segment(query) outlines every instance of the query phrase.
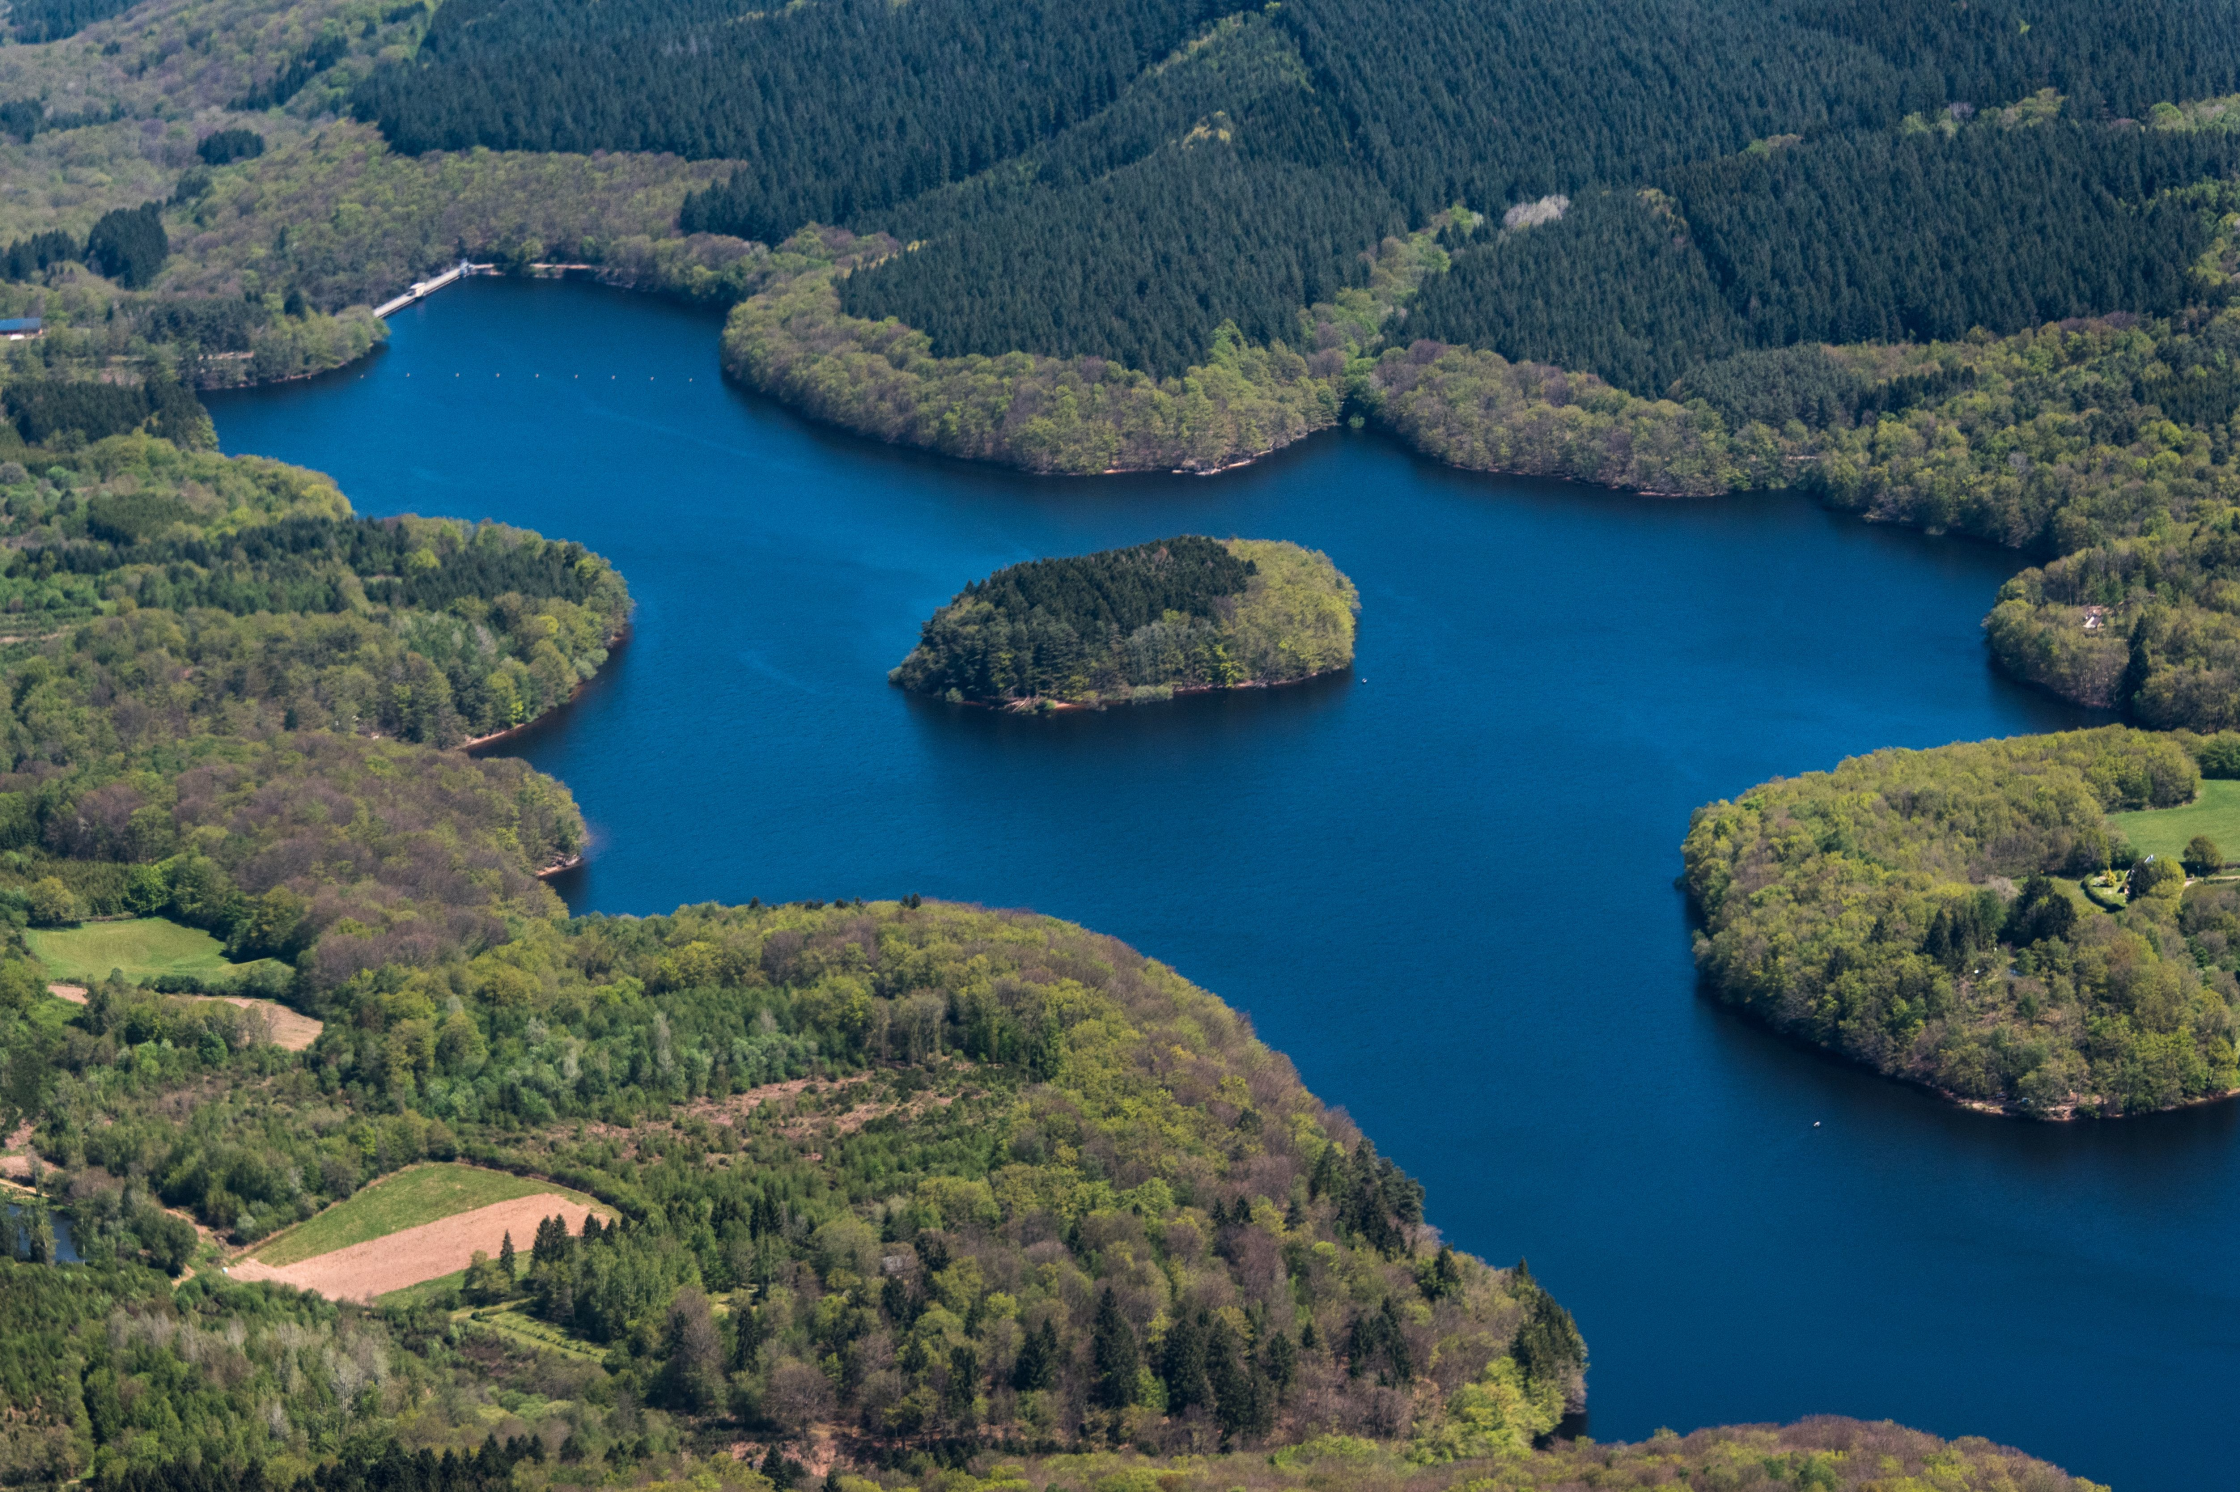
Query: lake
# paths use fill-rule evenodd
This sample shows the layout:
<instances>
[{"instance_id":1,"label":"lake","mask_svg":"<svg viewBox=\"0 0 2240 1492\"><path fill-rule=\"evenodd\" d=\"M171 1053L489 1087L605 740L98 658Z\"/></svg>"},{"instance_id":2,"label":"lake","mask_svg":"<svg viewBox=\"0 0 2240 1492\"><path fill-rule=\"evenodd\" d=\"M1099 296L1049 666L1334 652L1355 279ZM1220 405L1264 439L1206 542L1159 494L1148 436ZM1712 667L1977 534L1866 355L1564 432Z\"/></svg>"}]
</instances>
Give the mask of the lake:
<instances>
[{"instance_id":1,"label":"lake","mask_svg":"<svg viewBox=\"0 0 2240 1492\"><path fill-rule=\"evenodd\" d=\"M331 471L362 512L490 517L585 542L620 566L639 601L634 636L579 702L509 747L572 786L595 835L590 863L560 887L578 910L654 914L688 902L928 895L1039 909L1121 937L1243 1008L1312 1086L1429 1187L1428 1215L1458 1247L1531 1268L1576 1314L1591 1348L1589 1432L1602 1440L1828 1411L1993 1438L2136 1492L2231 1484L2224 1418L2240 1373L2240 1111L2229 1105L2100 1125L2037 1126L1968 1114L1790 1045L1714 1006L1695 987L1677 848L1696 805L1853 754L2090 723L1990 671L1978 626L2015 555L1858 523L1781 495L1680 502L1447 471L1373 434L1334 432L1221 478L1038 479L890 449L813 426L720 380L714 315L587 286L477 280L399 314L391 346L365 366L308 383L209 398L223 445ZM1190 532L1289 539L1327 551L1363 593L1355 676L1288 689L1033 720L906 698L884 682L933 608L997 566Z\"/></svg>"}]
</instances>

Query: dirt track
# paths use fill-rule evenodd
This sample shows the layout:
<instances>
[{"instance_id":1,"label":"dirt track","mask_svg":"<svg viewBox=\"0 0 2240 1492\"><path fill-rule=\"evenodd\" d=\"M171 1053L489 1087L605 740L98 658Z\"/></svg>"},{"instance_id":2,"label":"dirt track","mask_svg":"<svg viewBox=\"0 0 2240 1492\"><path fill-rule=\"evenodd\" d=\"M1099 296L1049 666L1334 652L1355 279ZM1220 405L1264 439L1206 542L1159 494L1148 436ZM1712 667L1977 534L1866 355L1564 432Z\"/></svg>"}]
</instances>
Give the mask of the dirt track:
<instances>
[{"instance_id":1,"label":"dirt track","mask_svg":"<svg viewBox=\"0 0 2240 1492\"><path fill-rule=\"evenodd\" d=\"M589 1209L555 1194L546 1193L494 1204L277 1268L249 1259L237 1260L225 1272L236 1281L270 1280L314 1291L331 1299L364 1301L464 1269L477 1248L495 1257L505 1234L510 1230L517 1250L526 1257L539 1221L555 1214L565 1217L571 1232L579 1232Z\"/></svg>"}]
</instances>

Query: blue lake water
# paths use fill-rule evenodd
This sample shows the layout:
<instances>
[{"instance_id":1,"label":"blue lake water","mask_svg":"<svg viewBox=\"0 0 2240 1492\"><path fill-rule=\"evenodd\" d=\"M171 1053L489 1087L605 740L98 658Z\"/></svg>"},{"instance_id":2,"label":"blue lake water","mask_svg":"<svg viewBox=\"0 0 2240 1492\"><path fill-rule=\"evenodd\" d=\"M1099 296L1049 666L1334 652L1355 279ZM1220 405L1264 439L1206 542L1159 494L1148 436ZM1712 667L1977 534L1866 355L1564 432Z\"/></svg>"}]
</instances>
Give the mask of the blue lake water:
<instances>
[{"instance_id":1,"label":"blue lake water","mask_svg":"<svg viewBox=\"0 0 2240 1492\"><path fill-rule=\"evenodd\" d=\"M921 894L1040 909L1122 937L1250 1012L1260 1032L1429 1188L1429 1215L1455 1244L1505 1264L1522 1255L1578 1317L1592 1349L1590 1430L1598 1439L1829 1411L1993 1438L2137 1492L2233 1484L2225 1415L2240 1374L2240 1113L2232 1105L2099 1126L2031 1126L1970 1115L1785 1044L1703 999L1693 977L1677 847L1695 805L1862 751L2063 727L2086 718L1991 673L1977 627L2014 555L1860 524L1783 496L1682 503L1450 472L1373 435L1334 433L1222 478L1038 479L892 450L809 425L720 381L714 316L590 287L476 281L397 316L391 346L367 366L301 385L210 398L223 446L329 470L362 512L489 517L584 541L619 564L639 601L634 637L579 702L513 748L570 784L595 832L592 862L561 888L578 910L653 914L690 901ZM883 682L927 614L968 581L1006 563L1189 532L1291 539L1327 551L1363 592L1356 676L1289 690L1034 721L907 699Z\"/></svg>"}]
</instances>

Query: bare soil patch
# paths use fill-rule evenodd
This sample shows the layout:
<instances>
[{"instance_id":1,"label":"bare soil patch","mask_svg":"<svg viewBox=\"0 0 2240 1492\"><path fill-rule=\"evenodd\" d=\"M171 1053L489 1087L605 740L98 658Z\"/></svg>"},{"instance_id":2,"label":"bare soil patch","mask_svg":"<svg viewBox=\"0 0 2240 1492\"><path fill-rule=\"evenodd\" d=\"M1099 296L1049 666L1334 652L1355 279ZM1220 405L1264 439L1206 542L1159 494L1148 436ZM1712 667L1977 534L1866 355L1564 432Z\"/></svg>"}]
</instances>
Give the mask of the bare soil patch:
<instances>
[{"instance_id":1,"label":"bare soil patch","mask_svg":"<svg viewBox=\"0 0 2240 1492\"><path fill-rule=\"evenodd\" d=\"M378 1296L450 1274L467 1266L475 1250L496 1256L505 1233L512 1232L517 1249L525 1252L540 1220L558 1214L577 1233L590 1209L554 1193L542 1193L482 1207L278 1268L250 1259L237 1260L225 1272L236 1281L273 1281L316 1292L332 1299L370 1302Z\"/></svg>"},{"instance_id":2,"label":"bare soil patch","mask_svg":"<svg viewBox=\"0 0 2240 1492\"><path fill-rule=\"evenodd\" d=\"M323 1023L275 1002L240 996L209 996L175 995L167 998L190 1000L216 1000L264 1015L269 1041L288 1051L303 1051L314 1043L323 1031ZM85 986L65 983L50 983L47 987L50 994L75 1004L84 1005L89 1001Z\"/></svg>"},{"instance_id":3,"label":"bare soil patch","mask_svg":"<svg viewBox=\"0 0 2240 1492\"><path fill-rule=\"evenodd\" d=\"M259 1011L264 1014L271 1042L285 1050L300 1051L308 1049L323 1032L323 1022L275 1002L239 996L216 996L212 997L184 997L217 999L247 1010Z\"/></svg>"}]
</instances>

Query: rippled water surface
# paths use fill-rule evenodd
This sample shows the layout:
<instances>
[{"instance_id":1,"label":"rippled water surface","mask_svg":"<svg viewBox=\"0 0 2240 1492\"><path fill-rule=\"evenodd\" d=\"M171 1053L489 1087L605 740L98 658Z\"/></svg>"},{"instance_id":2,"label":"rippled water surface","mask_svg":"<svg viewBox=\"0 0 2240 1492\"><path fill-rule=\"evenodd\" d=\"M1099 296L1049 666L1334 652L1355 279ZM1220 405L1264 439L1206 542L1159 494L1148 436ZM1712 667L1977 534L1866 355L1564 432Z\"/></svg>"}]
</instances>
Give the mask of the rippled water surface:
<instances>
[{"instance_id":1,"label":"rippled water surface","mask_svg":"<svg viewBox=\"0 0 2240 1492\"><path fill-rule=\"evenodd\" d=\"M361 511L491 517L584 541L619 564L639 601L635 637L583 699L516 749L571 785L595 831L594 859L562 889L578 909L649 914L694 901L923 894L1037 908L1122 937L1245 1009L1309 1082L1429 1185L1431 1217L1459 1247L1531 1266L1577 1314L1592 1348L1590 1432L1602 1438L1828 1411L1994 1437L2130 1490L2231 1486L2230 1405L2240 1378L2240 1141L2232 1105L2101 1126L2033 1127L1965 1114L1784 1044L1698 996L1676 853L1693 806L1860 751L2059 727L2081 718L1990 673L1977 629L2012 555L1858 524L1783 497L1676 503L1447 472L1372 436L1336 433L1222 478L1036 479L894 451L813 427L719 380L713 317L590 287L482 282L455 288L396 318L392 346L361 371L211 401L223 444L332 471ZM1006 563L1185 532L1287 538L1326 550L1363 591L1356 676L1298 689L1035 721L907 699L883 682L928 613L968 581Z\"/></svg>"}]
</instances>

